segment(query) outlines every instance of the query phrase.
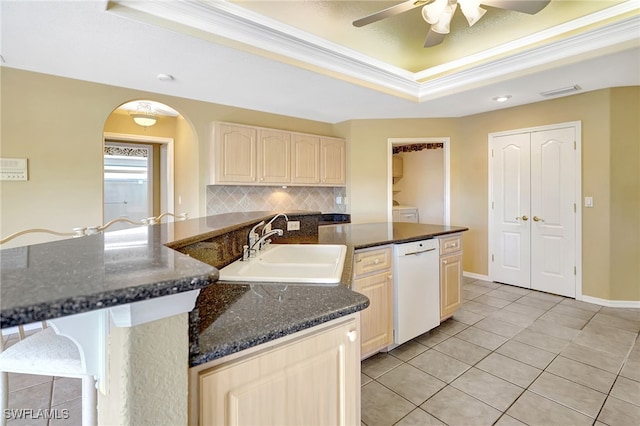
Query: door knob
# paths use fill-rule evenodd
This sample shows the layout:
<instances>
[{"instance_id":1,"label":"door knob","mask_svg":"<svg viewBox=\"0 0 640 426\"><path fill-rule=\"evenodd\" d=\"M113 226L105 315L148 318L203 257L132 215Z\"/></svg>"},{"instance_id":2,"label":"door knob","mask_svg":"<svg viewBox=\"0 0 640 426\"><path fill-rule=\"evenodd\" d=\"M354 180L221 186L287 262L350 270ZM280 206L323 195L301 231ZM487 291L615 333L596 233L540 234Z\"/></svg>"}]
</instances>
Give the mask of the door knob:
<instances>
[{"instance_id":1,"label":"door knob","mask_svg":"<svg viewBox=\"0 0 640 426\"><path fill-rule=\"evenodd\" d=\"M534 216L533 219L535 222L544 222L544 220L543 219L536 216Z\"/></svg>"},{"instance_id":2,"label":"door knob","mask_svg":"<svg viewBox=\"0 0 640 426\"><path fill-rule=\"evenodd\" d=\"M523 219L521 220L526 221L528 220L528 216L524 215L521 217L516 217L516 221L517 220Z\"/></svg>"}]
</instances>

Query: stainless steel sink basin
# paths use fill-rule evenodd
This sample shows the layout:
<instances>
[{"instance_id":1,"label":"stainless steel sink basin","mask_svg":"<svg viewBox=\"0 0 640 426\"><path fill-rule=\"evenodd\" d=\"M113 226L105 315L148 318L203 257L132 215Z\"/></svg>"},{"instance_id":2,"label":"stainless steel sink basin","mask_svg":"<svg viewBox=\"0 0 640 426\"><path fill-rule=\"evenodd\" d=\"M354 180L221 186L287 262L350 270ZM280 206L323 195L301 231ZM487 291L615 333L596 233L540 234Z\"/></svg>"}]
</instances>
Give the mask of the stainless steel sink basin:
<instances>
[{"instance_id":1,"label":"stainless steel sink basin","mask_svg":"<svg viewBox=\"0 0 640 426\"><path fill-rule=\"evenodd\" d=\"M346 252L346 246L340 245L290 244L270 244L254 258L245 261L239 260L221 269L219 279L227 281L290 283L309 283L331 285L338 285L342 274Z\"/></svg>"}]
</instances>

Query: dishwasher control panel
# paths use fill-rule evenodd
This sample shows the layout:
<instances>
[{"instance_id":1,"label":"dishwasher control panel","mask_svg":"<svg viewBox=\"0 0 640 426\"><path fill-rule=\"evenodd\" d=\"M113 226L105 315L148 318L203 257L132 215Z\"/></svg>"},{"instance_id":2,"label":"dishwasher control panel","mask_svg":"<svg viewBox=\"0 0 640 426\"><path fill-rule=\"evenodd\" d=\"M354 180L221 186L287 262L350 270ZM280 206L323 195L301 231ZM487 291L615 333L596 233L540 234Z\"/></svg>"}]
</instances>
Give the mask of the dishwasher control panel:
<instances>
[{"instance_id":1,"label":"dishwasher control panel","mask_svg":"<svg viewBox=\"0 0 640 426\"><path fill-rule=\"evenodd\" d=\"M394 249L396 256L416 255L421 253L434 251L438 252L439 246L439 240L435 239L431 239L427 240L424 240L413 242L398 244L394 245Z\"/></svg>"}]
</instances>

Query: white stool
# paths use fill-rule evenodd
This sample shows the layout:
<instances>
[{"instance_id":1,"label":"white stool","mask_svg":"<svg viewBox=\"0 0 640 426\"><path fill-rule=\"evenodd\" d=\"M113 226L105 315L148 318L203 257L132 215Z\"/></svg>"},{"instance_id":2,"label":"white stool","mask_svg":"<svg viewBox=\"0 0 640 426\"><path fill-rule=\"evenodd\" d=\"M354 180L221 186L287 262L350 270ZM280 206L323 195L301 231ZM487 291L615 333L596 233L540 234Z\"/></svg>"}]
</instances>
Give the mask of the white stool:
<instances>
[{"instance_id":1,"label":"white stool","mask_svg":"<svg viewBox=\"0 0 640 426\"><path fill-rule=\"evenodd\" d=\"M52 327L48 327L20 341L3 351L3 343L0 337L0 414L8 407L8 373L30 374L63 377L82 378L82 426L93 426L97 424L97 397L96 382L93 376L88 374L83 364L80 352L75 343L67 337L56 334ZM2 414L0 418L0 426L6 426L7 421Z\"/></svg>"}]
</instances>

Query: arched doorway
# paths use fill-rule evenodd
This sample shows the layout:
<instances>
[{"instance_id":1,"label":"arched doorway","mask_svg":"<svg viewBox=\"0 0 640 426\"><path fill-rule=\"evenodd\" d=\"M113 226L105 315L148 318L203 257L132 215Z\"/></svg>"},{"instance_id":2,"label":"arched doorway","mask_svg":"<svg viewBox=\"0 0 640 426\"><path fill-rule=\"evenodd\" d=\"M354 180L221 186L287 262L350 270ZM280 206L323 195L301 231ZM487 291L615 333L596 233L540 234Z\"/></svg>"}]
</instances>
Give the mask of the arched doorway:
<instances>
[{"instance_id":1,"label":"arched doorway","mask_svg":"<svg viewBox=\"0 0 640 426\"><path fill-rule=\"evenodd\" d=\"M105 223L117 218L125 218L138 223L143 219L167 212L174 212L174 147L176 122L181 115L175 110L164 104L148 100L138 100L125 103L112 112L105 123L104 136L104 203L103 218ZM117 223L111 229L118 229Z\"/></svg>"}]
</instances>

